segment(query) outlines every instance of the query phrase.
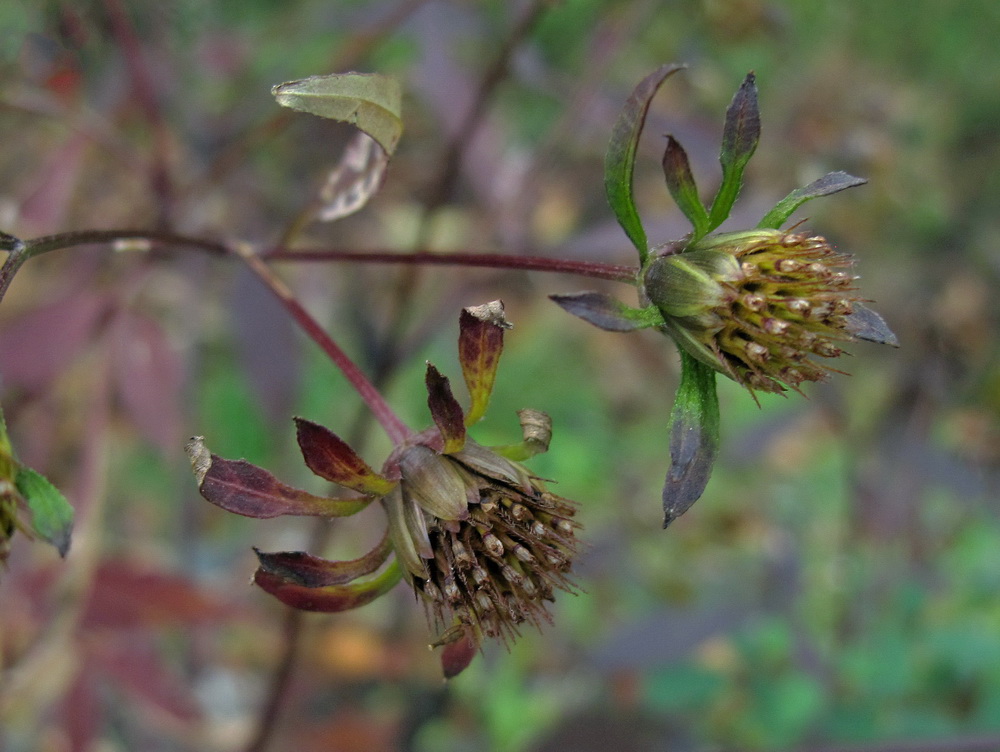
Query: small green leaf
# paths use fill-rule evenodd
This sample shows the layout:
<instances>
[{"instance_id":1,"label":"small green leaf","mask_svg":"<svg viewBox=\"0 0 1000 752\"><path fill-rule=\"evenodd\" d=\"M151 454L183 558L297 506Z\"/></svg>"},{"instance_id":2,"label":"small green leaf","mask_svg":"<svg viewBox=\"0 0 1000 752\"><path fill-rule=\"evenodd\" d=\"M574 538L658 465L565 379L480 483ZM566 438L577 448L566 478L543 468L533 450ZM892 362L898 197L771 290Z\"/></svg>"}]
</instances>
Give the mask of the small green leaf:
<instances>
[{"instance_id":1,"label":"small green leaf","mask_svg":"<svg viewBox=\"0 0 1000 752\"><path fill-rule=\"evenodd\" d=\"M597 292L582 292L573 294L560 295L554 294L549 296L554 302L568 312L599 328L609 331L623 332L664 325L663 317L656 305L643 308L632 308L610 296Z\"/></svg>"},{"instance_id":2,"label":"small green leaf","mask_svg":"<svg viewBox=\"0 0 1000 752\"><path fill-rule=\"evenodd\" d=\"M698 195L696 184L691 171L689 162L685 149L669 134L662 164L667 185L672 197L694 228L692 243L707 234L709 225L708 214Z\"/></svg>"},{"instance_id":3,"label":"small green leaf","mask_svg":"<svg viewBox=\"0 0 1000 752\"><path fill-rule=\"evenodd\" d=\"M402 96L399 82L392 78L376 74L347 73L312 77L273 86L272 92L280 105L319 116L352 124L376 140L388 155L393 155L403 129L401 116Z\"/></svg>"},{"instance_id":4,"label":"small green leaf","mask_svg":"<svg viewBox=\"0 0 1000 752\"><path fill-rule=\"evenodd\" d=\"M723 174L722 182L709 212L710 222L709 232L718 227L728 216L742 187L743 173L758 144L760 135L760 121L754 73L750 72L735 95L727 111L720 158Z\"/></svg>"},{"instance_id":5,"label":"small green leaf","mask_svg":"<svg viewBox=\"0 0 1000 752\"><path fill-rule=\"evenodd\" d=\"M662 83L671 75L685 66L669 64L660 67L641 81L629 97L614 126L605 159L605 187L608 201L619 223L639 253L640 259L644 263L648 253L647 238L636 209L633 196L633 177L636 152L651 100Z\"/></svg>"},{"instance_id":6,"label":"small green leaf","mask_svg":"<svg viewBox=\"0 0 1000 752\"><path fill-rule=\"evenodd\" d=\"M716 390L715 371L686 353L681 351L682 377L670 418L670 462L663 490L664 527L688 510L702 494L708 482L719 447L719 408Z\"/></svg>"},{"instance_id":7,"label":"small green leaf","mask_svg":"<svg viewBox=\"0 0 1000 752\"><path fill-rule=\"evenodd\" d=\"M827 174L806 186L795 190L775 205L760 221L758 228L779 229L784 222L804 203L817 197L829 195L849 188L867 184L866 179L853 176L843 171L835 171Z\"/></svg>"},{"instance_id":8,"label":"small green leaf","mask_svg":"<svg viewBox=\"0 0 1000 752\"><path fill-rule=\"evenodd\" d=\"M73 508L57 488L50 483L45 477L30 468L20 467L17 471L15 482L17 490L25 500L31 512L31 523L34 533L57 548L61 556L65 556L70 546L74 512Z\"/></svg>"}]
</instances>

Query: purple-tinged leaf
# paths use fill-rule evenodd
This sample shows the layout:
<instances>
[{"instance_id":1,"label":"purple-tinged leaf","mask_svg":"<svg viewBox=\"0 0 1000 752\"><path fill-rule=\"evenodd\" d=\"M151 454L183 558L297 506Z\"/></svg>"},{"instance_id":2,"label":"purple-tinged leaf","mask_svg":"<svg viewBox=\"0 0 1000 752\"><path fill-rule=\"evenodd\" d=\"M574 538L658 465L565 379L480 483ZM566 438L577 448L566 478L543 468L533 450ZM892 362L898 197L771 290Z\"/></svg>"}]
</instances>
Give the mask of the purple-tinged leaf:
<instances>
[{"instance_id":1,"label":"purple-tinged leaf","mask_svg":"<svg viewBox=\"0 0 1000 752\"><path fill-rule=\"evenodd\" d=\"M660 67L641 81L629 97L614 126L605 159L605 188L608 201L619 223L639 253L640 259L644 263L648 253L648 241L635 205L633 194L633 172L638 144L652 98L665 80L684 66L669 64Z\"/></svg>"},{"instance_id":2,"label":"purple-tinged leaf","mask_svg":"<svg viewBox=\"0 0 1000 752\"><path fill-rule=\"evenodd\" d=\"M597 327L607 331L624 332L663 325L663 317L655 306L640 309L632 308L603 293L595 292L582 292L573 294L559 295L549 295L550 299L566 311Z\"/></svg>"},{"instance_id":3,"label":"purple-tinged leaf","mask_svg":"<svg viewBox=\"0 0 1000 752\"><path fill-rule=\"evenodd\" d=\"M672 135L667 135L667 143L662 164L667 185L672 197L694 228L694 241L708 233L709 219L707 211L700 199L686 152Z\"/></svg>"},{"instance_id":4,"label":"purple-tinged leaf","mask_svg":"<svg viewBox=\"0 0 1000 752\"><path fill-rule=\"evenodd\" d=\"M463 309L460 316L459 357L464 377L470 396L470 408L465 417L465 424L469 426L481 419L487 409L494 384L500 356L503 348L503 331L513 326L504 318L504 309L502 301L497 300L486 304Z\"/></svg>"},{"instance_id":5,"label":"purple-tinged leaf","mask_svg":"<svg viewBox=\"0 0 1000 752\"><path fill-rule=\"evenodd\" d=\"M898 339L878 313L858 303L853 303L853 312L846 319L846 327L853 337L878 344L885 344L895 347L899 347Z\"/></svg>"},{"instance_id":6,"label":"purple-tinged leaf","mask_svg":"<svg viewBox=\"0 0 1000 752\"><path fill-rule=\"evenodd\" d=\"M728 217L742 187L744 169L755 151L760 137L760 122L755 75L750 71L735 95L727 111L720 156L723 174L722 182L709 212L709 231L715 229Z\"/></svg>"},{"instance_id":7,"label":"purple-tinged leaf","mask_svg":"<svg viewBox=\"0 0 1000 752\"><path fill-rule=\"evenodd\" d=\"M453 395L449 380L438 371L432 364L428 363L425 378L428 395L428 404L431 414L444 442L443 453L450 454L461 450L465 443L466 429L462 408Z\"/></svg>"},{"instance_id":8,"label":"purple-tinged leaf","mask_svg":"<svg viewBox=\"0 0 1000 752\"><path fill-rule=\"evenodd\" d=\"M193 437L185 448L191 461L201 495L210 502L230 512L253 518L271 518L283 515L339 517L351 515L366 507L371 501L370 497L339 499L317 496L281 483L269 472L244 460L227 460L210 453L204 444L202 437Z\"/></svg>"},{"instance_id":9,"label":"purple-tinged leaf","mask_svg":"<svg viewBox=\"0 0 1000 752\"><path fill-rule=\"evenodd\" d=\"M852 187L856 187L868 183L866 179L853 176L843 171L835 171L827 174L804 187L796 189L774 206L762 219L757 228L766 229L779 229L784 222L804 203L815 198L833 194Z\"/></svg>"},{"instance_id":10,"label":"purple-tinged leaf","mask_svg":"<svg viewBox=\"0 0 1000 752\"><path fill-rule=\"evenodd\" d=\"M440 658L445 679L453 678L466 669L471 663L479 649L479 645L471 629L463 625L459 627L459 632L455 638L444 643ZM439 639L438 644L442 644Z\"/></svg>"},{"instance_id":11,"label":"purple-tinged leaf","mask_svg":"<svg viewBox=\"0 0 1000 752\"><path fill-rule=\"evenodd\" d=\"M664 527L688 510L702 494L707 485L719 446L719 411L714 370L681 351L682 375L670 420L670 461L662 496L664 512Z\"/></svg>"},{"instance_id":12,"label":"purple-tinged leaf","mask_svg":"<svg viewBox=\"0 0 1000 752\"><path fill-rule=\"evenodd\" d=\"M345 584L361 576L374 572L385 562L392 550L391 541L387 533L373 550L354 560L342 561L330 561L302 552L289 552L267 553L254 549L260 564L260 569L291 583L311 588Z\"/></svg>"},{"instance_id":13,"label":"purple-tinged leaf","mask_svg":"<svg viewBox=\"0 0 1000 752\"><path fill-rule=\"evenodd\" d=\"M382 496L387 493L394 487L395 483L380 475L370 468L354 451L349 445L328 429L310 421L300 418L295 418L298 442L307 466L317 475L327 480L368 495Z\"/></svg>"},{"instance_id":14,"label":"purple-tinged leaf","mask_svg":"<svg viewBox=\"0 0 1000 752\"><path fill-rule=\"evenodd\" d=\"M302 586L259 568L254 575L254 583L287 605L301 610L317 612L338 612L353 609L368 604L387 592L398 582L402 575L402 570L395 561L377 576L369 581L313 588Z\"/></svg>"}]
</instances>

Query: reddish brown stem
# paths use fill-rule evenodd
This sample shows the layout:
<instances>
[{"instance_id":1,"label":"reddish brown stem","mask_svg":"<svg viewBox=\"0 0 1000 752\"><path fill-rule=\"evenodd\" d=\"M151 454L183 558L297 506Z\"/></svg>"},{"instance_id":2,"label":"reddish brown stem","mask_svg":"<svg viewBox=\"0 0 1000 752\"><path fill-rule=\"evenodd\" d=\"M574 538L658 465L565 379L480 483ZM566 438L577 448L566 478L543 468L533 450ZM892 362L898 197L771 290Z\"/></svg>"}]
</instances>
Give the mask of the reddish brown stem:
<instances>
[{"instance_id":1,"label":"reddish brown stem","mask_svg":"<svg viewBox=\"0 0 1000 752\"><path fill-rule=\"evenodd\" d=\"M319 262L341 262L389 264L458 266L514 269L569 274L634 284L638 270L634 267L592 262L540 257L474 253L445 253L425 252L403 253L388 251L363 252L330 250L276 250L263 256L270 261Z\"/></svg>"}]
</instances>

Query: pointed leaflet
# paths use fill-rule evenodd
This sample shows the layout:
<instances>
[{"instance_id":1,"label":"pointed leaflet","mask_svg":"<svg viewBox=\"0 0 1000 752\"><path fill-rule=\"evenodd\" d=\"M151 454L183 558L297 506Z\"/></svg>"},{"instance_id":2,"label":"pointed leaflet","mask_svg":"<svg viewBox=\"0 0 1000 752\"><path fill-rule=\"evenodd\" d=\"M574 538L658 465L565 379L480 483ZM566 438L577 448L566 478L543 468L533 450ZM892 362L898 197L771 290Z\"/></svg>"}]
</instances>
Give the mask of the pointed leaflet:
<instances>
[{"instance_id":1,"label":"pointed leaflet","mask_svg":"<svg viewBox=\"0 0 1000 752\"><path fill-rule=\"evenodd\" d=\"M15 480L16 488L26 502L31 512L31 526L34 533L55 547L64 558L70 547L74 513L73 508L55 486L50 483L44 476L27 467L19 467L16 473Z\"/></svg>"},{"instance_id":2,"label":"pointed leaflet","mask_svg":"<svg viewBox=\"0 0 1000 752\"><path fill-rule=\"evenodd\" d=\"M709 231L719 226L728 216L742 187L743 173L758 144L760 135L760 123L755 76L751 71L746 77L733 99L727 111L720 158L723 174L722 182L709 212Z\"/></svg>"},{"instance_id":3,"label":"pointed leaflet","mask_svg":"<svg viewBox=\"0 0 1000 752\"><path fill-rule=\"evenodd\" d=\"M283 484L267 471L244 460L227 460L210 453L205 445L202 437L193 437L185 447L199 485L199 491L206 500L230 512L253 518L271 518L283 515L342 517L351 515L366 507L372 500L368 497L349 499L336 499L318 496Z\"/></svg>"},{"instance_id":4,"label":"pointed leaflet","mask_svg":"<svg viewBox=\"0 0 1000 752\"><path fill-rule=\"evenodd\" d=\"M260 569L289 583L311 588L346 584L359 577L374 572L385 562L392 550L391 541L387 532L378 545L371 551L356 559L345 561L331 561L300 552L265 553L255 549L260 565Z\"/></svg>"},{"instance_id":5,"label":"pointed leaflet","mask_svg":"<svg viewBox=\"0 0 1000 752\"><path fill-rule=\"evenodd\" d=\"M691 171L689 162L685 149L669 134L662 164L667 185L672 197L694 228L694 235L690 242L696 241L708 233L709 226L708 214L698 195L696 184Z\"/></svg>"},{"instance_id":6,"label":"pointed leaflet","mask_svg":"<svg viewBox=\"0 0 1000 752\"><path fill-rule=\"evenodd\" d=\"M804 203L814 198L829 195L849 188L867 184L866 179L853 176L843 171L835 171L827 174L804 187L796 189L774 206L760 221L757 228L779 229L784 222Z\"/></svg>"},{"instance_id":7,"label":"pointed leaflet","mask_svg":"<svg viewBox=\"0 0 1000 752\"><path fill-rule=\"evenodd\" d=\"M714 371L682 351L682 375L670 420L670 462L663 491L664 527L685 512L702 494L708 482L719 445L719 411Z\"/></svg>"},{"instance_id":8,"label":"pointed leaflet","mask_svg":"<svg viewBox=\"0 0 1000 752\"><path fill-rule=\"evenodd\" d=\"M449 381L432 364L428 363L425 380L428 393L428 407L444 442L443 453L450 454L461 450L465 442L466 432L462 408L452 394Z\"/></svg>"},{"instance_id":9,"label":"pointed leaflet","mask_svg":"<svg viewBox=\"0 0 1000 752\"><path fill-rule=\"evenodd\" d=\"M364 494L379 496L385 495L395 486L393 482L375 472L346 443L327 428L302 418L295 418L298 442L307 466L317 475L325 479Z\"/></svg>"},{"instance_id":10,"label":"pointed leaflet","mask_svg":"<svg viewBox=\"0 0 1000 752\"><path fill-rule=\"evenodd\" d=\"M355 582L350 584L311 588L286 580L259 567L254 576L254 583L287 605L302 610L317 612L338 612L353 609L368 604L387 592L401 579L402 571L397 561L393 561L384 571L372 579L364 582Z\"/></svg>"},{"instance_id":11,"label":"pointed leaflet","mask_svg":"<svg viewBox=\"0 0 1000 752\"><path fill-rule=\"evenodd\" d=\"M352 124L373 138L389 156L393 154L403 129L401 117L402 93L398 80L376 74L348 73L336 75L315 76L274 86L271 91L280 105L319 116Z\"/></svg>"},{"instance_id":12,"label":"pointed leaflet","mask_svg":"<svg viewBox=\"0 0 1000 752\"><path fill-rule=\"evenodd\" d=\"M633 196L633 173L638 142L643 129L651 100L662 83L672 74L683 68L683 66L669 64L660 67L641 81L629 97L614 126L605 159L605 188L608 201L619 223L639 253L640 261L644 263L648 253L647 238L636 209Z\"/></svg>"},{"instance_id":13,"label":"pointed leaflet","mask_svg":"<svg viewBox=\"0 0 1000 752\"><path fill-rule=\"evenodd\" d=\"M650 306L640 309L630 307L603 293L586 291L579 293L562 295L554 294L548 297L567 312L597 327L607 331L623 332L663 325L663 318L656 306Z\"/></svg>"},{"instance_id":14,"label":"pointed leaflet","mask_svg":"<svg viewBox=\"0 0 1000 752\"><path fill-rule=\"evenodd\" d=\"M459 356L464 378L470 395L471 404L464 423L469 427L483 417L489 403L503 346L503 331L513 327L504 317L503 301L497 300L483 305L465 308L460 315Z\"/></svg>"}]
</instances>

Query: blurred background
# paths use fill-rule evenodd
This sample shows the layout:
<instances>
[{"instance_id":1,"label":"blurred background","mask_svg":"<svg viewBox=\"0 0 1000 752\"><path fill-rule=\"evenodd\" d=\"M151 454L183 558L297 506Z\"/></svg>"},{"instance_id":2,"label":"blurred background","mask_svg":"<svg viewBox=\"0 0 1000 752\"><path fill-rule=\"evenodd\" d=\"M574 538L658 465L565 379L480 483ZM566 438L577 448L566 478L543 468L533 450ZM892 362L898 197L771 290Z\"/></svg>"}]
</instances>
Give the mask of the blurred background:
<instances>
[{"instance_id":1,"label":"blurred background","mask_svg":"<svg viewBox=\"0 0 1000 752\"><path fill-rule=\"evenodd\" d=\"M512 322L490 413L473 434L483 444L518 441L517 408L536 407L553 415L554 442L530 467L579 504L586 546L576 567L579 594L558 596L546 631L528 630L510 650L491 644L463 675L444 685L422 611L405 587L354 613L297 617L248 582L256 564L251 547L354 558L382 535L380 509L334 523L236 518L200 499L182 450L186 437L202 433L215 453L261 464L294 486L326 491L297 455L293 414L331 426L377 467L390 448L342 377L239 264L190 251L115 254L96 246L49 254L25 265L0 308L0 397L20 460L48 475L77 507L77 528L68 558L18 537L0 582L0 750L254 750L435 752L593 750L1000 750L1000 364L996 336L1000 192L1000 5L989 0L807 3L778 0L467 1L455 0L177 0L168 4L110 0L17 0L0 4L0 229L24 238L85 228L165 227L200 236L274 245L318 190L352 132L344 125L279 110L268 89L279 82L348 69L395 75L405 90L405 132L381 192L356 216L304 229L298 247L493 252L631 264L637 259L603 199L603 155L614 119L635 83L663 62L687 62L654 100L636 165L636 198L651 241L675 240L688 229L664 187L660 161L667 132L684 143L705 199L719 181L717 154L726 105L749 69L757 73L764 133L728 230L749 228L783 195L833 169L869 178L869 185L809 204L794 217L855 257L862 288L900 338L899 351L858 343L842 375L787 398L761 395L759 407L736 385L720 379L724 445L705 497L664 532L659 498L667 459L666 422L679 375L675 348L658 333L613 334L593 329L550 304L546 295L598 288L633 303L628 287L550 273L286 263L275 268L413 426L428 425L422 374L427 359L456 380L459 308L502 297Z\"/></svg>"}]
</instances>

